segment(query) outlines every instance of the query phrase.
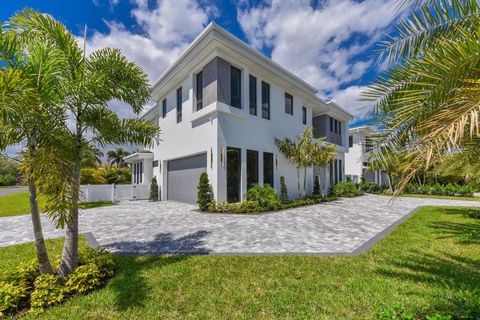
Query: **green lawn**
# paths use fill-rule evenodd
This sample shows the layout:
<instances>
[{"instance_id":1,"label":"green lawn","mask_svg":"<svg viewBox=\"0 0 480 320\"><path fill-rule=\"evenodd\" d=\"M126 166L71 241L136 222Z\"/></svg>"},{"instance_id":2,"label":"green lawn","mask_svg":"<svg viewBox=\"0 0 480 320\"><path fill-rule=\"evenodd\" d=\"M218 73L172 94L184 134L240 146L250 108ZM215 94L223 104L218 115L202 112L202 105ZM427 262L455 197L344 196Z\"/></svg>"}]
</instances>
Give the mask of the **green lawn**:
<instances>
[{"instance_id":1,"label":"green lawn","mask_svg":"<svg viewBox=\"0 0 480 320\"><path fill-rule=\"evenodd\" d=\"M30 213L29 196L29 192L21 192L19 193L2 196L0 196L0 217L22 215ZM83 203L79 206L84 209L114 205L112 202L91 202L89 203ZM43 205L42 201L40 201L40 207L44 206Z\"/></svg>"},{"instance_id":2,"label":"green lawn","mask_svg":"<svg viewBox=\"0 0 480 320\"><path fill-rule=\"evenodd\" d=\"M357 257L310 257L306 256L262 257L196 256L117 257L118 274L106 287L89 295L75 298L62 305L50 309L39 318L46 319L173 319L270 319L274 318L331 319L371 319L380 308L398 305L418 314L451 311L455 304L452 298L462 291L480 293L480 220L469 218L468 213L480 209L464 208L428 208L422 209L365 254ZM27 251L29 257L34 257L33 244L13 250L16 258L26 259ZM0 264L15 264L9 257L13 248L0 248ZM49 241L49 247L59 250L59 246Z\"/></svg>"}]
</instances>

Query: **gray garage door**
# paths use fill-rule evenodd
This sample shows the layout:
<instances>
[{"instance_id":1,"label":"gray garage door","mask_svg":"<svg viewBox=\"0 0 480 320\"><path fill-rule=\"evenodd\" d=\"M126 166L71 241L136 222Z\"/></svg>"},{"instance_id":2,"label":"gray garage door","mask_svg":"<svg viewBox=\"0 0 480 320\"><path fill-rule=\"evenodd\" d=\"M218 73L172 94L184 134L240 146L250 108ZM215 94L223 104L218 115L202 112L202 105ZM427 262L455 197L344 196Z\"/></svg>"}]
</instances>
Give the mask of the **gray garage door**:
<instances>
[{"instance_id":1,"label":"gray garage door","mask_svg":"<svg viewBox=\"0 0 480 320\"><path fill-rule=\"evenodd\" d=\"M197 197L197 187L201 173L206 171L207 163L207 153L198 155L174 160L168 162L168 177L167 196L168 200L172 200L190 203L196 203Z\"/></svg>"}]
</instances>

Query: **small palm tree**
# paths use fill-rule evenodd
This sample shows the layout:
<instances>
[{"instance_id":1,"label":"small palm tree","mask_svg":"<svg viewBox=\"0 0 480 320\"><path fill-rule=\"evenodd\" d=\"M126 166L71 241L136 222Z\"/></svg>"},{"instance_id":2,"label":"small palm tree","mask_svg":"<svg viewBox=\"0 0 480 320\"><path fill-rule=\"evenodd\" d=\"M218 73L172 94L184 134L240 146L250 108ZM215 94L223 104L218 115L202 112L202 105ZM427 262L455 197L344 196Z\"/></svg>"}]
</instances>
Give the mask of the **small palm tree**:
<instances>
[{"instance_id":1,"label":"small palm tree","mask_svg":"<svg viewBox=\"0 0 480 320\"><path fill-rule=\"evenodd\" d=\"M82 162L82 167L87 167L94 168L102 165L102 158L104 155L102 151L92 143L89 143L85 145L84 150L84 156Z\"/></svg>"},{"instance_id":2,"label":"small palm tree","mask_svg":"<svg viewBox=\"0 0 480 320\"><path fill-rule=\"evenodd\" d=\"M58 88L65 98L60 106L65 120L70 114L72 119L72 127L64 126L66 138L55 148L55 153L61 157L63 166L69 170L62 171L68 179L54 179L39 176L39 181L46 185L45 189L52 192L48 200L55 211L58 225L66 229L65 239L59 271L63 277L67 277L78 264L78 223L80 178L85 142L89 136L97 145L104 147L109 144L125 144L129 143L148 146L158 140L159 128L146 121L135 119L121 119L106 106L110 100L117 99L130 105L135 113L139 113L149 98L150 92L148 77L143 70L134 63L129 61L116 49L100 49L87 56L85 48L86 44L86 35L83 49L80 48L76 39L63 25L52 17L29 9L25 9L12 18L10 23L18 35L26 42L40 39L48 43L60 53L61 58L58 62L63 66L62 80ZM60 187L51 184L64 183L67 192L55 193ZM56 167L51 169L50 174L57 175ZM48 166L43 166L44 170L48 170Z\"/></svg>"},{"instance_id":3,"label":"small palm tree","mask_svg":"<svg viewBox=\"0 0 480 320\"><path fill-rule=\"evenodd\" d=\"M302 165L301 152L297 144L286 138L283 139L275 138L275 142L280 152L284 155L286 159L296 167L297 177L297 186L299 197L301 196L300 175L300 170Z\"/></svg>"},{"instance_id":4,"label":"small palm tree","mask_svg":"<svg viewBox=\"0 0 480 320\"><path fill-rule=\"evenodd\" d=\"M116 150L112 150L107 152L107 162L120 168L124 167L125 164L124 159L127 156L131 154L119 146Z\"/></svg>"}]
</instances>

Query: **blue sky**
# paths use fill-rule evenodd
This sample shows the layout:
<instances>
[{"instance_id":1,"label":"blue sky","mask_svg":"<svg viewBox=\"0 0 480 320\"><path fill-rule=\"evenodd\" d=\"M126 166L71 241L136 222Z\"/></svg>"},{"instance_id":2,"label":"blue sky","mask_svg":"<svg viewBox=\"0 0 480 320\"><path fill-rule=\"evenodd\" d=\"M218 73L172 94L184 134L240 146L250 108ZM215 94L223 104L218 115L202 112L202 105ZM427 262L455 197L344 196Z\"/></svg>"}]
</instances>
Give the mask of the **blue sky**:
<instances>
[{"instance_id":1,"label":"blue sky","mask_svg":"<svg viewBox=\"0 0 480 320\"><path fill-rule=\"evenodd\" d=\"M125 55L142 66L153 81L178 57L210 21L214 21L320 90L319 96L326 99L333 99L356 116L359 121L367 110L365 104L357 101L361 92L384 67L385 63L377 60L376 44L391 27L401 12L396 12L393 7L396 0L270 0L266 1L226 0L77 0L73 1L57 0L17 0L0 2L0 20L5 21L18 10L28 6L52 15L61 21L81 40L84 26L88 26L88 52L107 46L120 48ZM112 102L110 107L125 117L132 116L127 107L118 102Z\"/></svg>"}]
</instances>

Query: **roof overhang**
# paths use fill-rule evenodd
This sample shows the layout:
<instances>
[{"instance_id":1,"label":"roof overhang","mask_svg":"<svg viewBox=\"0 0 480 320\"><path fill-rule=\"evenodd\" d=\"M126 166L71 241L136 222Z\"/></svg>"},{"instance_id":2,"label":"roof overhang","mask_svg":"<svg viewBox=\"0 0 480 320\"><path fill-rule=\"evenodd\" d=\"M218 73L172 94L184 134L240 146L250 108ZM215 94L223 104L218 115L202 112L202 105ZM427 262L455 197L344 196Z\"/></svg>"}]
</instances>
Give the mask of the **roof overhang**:
<instances>
[{"instance_id":1,"label":"roof overhang","mask_svg":"<svg viewBox=\"0 0 480 320\"><path fill-rule=\"evenodd\" d=\"M356 134L361 134L367 136L375 134L377 132L374 127L366 125L364 125L362 126L354 127L349 129L349 133L351 134L358 133Z\"/></svg>"},{"instance_id":2,"label":"roof overhang","mask_svg":"<svg viewBox=\"0 0 480 320\"><path fill-rule=\"evenodd\" d=\"M124 158L124 161L127 163L131 163L147 159L152 159L154 158L154 154L152 152L148 151L141 151L134 153Z\"/></svg>"}]
</instances>

